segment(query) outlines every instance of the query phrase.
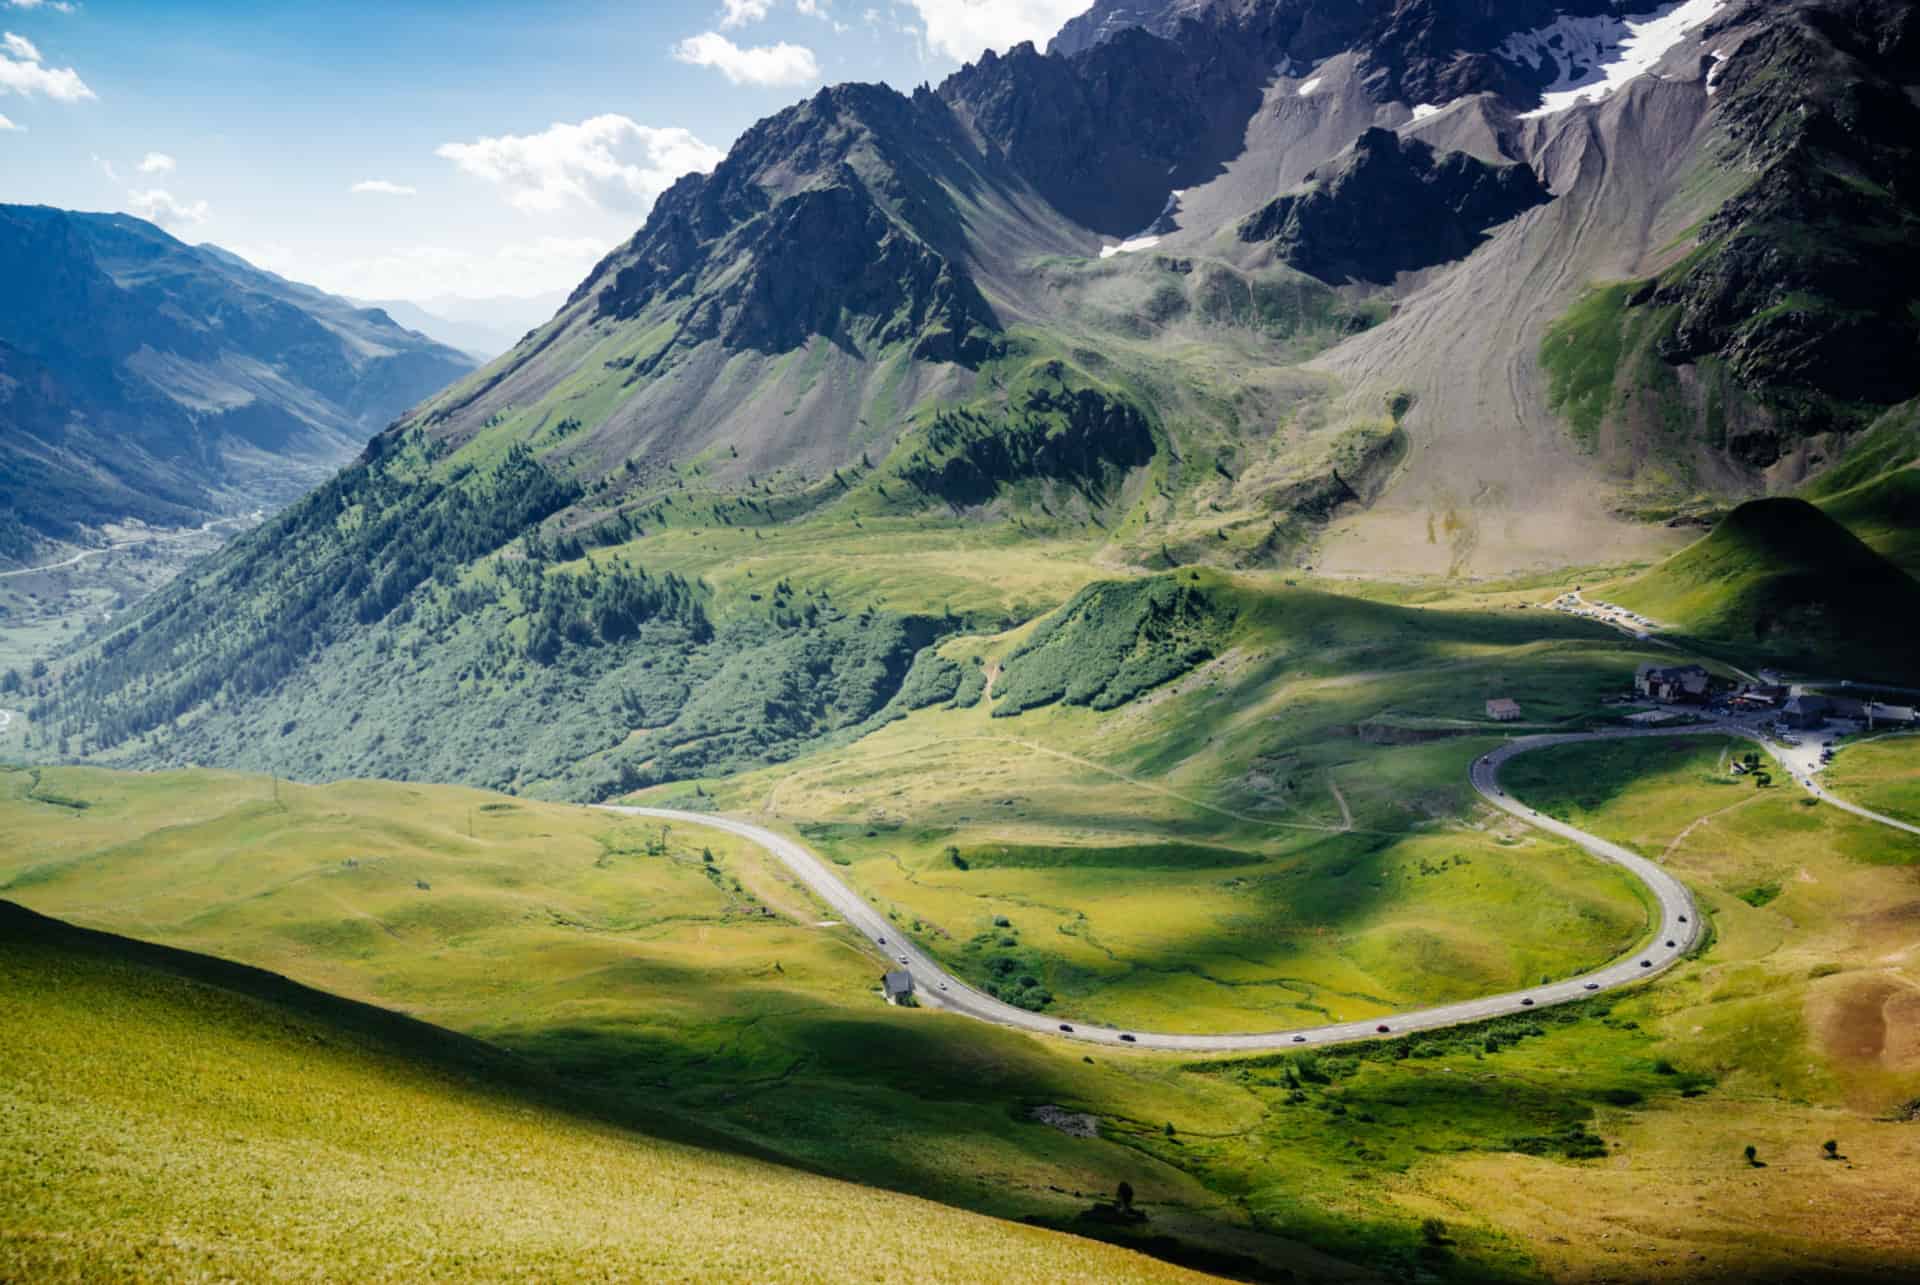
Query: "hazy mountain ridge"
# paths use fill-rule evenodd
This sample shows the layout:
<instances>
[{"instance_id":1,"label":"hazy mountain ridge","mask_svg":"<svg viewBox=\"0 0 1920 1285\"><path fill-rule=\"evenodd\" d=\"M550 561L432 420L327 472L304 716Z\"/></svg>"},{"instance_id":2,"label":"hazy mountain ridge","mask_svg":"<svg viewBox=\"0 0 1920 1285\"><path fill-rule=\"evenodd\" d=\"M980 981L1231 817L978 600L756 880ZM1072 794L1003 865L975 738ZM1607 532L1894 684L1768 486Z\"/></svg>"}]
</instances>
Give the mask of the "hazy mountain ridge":
<instances>
[{"instance_id":1,"label":"hazy mountain ridge","mask_svg":"<svg viewBox=\"0 0 1920 1285\"><path fill-rule=\"evenodd\" d=\"M383 314L262 272L216 247L191 247L138 219L17 206L0 208L0 272L10 287L0 306L0 421L0 477L7 485L3 508L22 548L33 538L77 539L86 528L130 517L167 526L291 498L323 477L407 407L472 368L471 359L397 326Z\"/></svg>"}]
</instances>

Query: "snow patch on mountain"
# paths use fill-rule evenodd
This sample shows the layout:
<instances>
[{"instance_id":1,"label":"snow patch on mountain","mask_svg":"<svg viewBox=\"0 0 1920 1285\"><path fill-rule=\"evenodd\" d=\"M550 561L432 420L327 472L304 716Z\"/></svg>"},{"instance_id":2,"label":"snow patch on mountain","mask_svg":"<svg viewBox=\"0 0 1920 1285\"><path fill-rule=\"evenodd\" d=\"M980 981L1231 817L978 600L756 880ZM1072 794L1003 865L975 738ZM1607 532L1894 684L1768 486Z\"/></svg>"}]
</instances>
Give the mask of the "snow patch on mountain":
<instances>
[{"instance_id":1,"label":"snow patch on mountain","mask_svg":"<svg viewBox=\"0 0 1920 1285\"><path fill-rule=\"evenodd\" d=\"M1297 92L1300 97L1307 97L1312 95L1322 83L1323 77L1315 76L1300 85Z\"/></svg>"},{"instance_id":2,"label":"snow patch on mountain","mask_svg":"<svg viewBox=\"0 0 1920 1285\"><path fill-rule=\"evenodd\" d=\"M1452 104L1442 105L1437 105L1429 103L1423 103L1412 106L1412 118L1416 122L1438 114Z\"/></svg>"},{"instance_id":3,"label":"snow patch on mountain","mask_svg":"<svg viewBox=\"0 0 1920 1285\"><path fill-rule=\"evenodd\" d=\"M1161 212L1147 228L1119 243L1103 245L1099 255L1102 260L1121 254L1135 253L1156 248L1164 236L1177 230L1181 203L1186 194L1185 189L1177 189L1170 192Z\"/></svg>"},{"instance_id":4,"label":"snow patch on mountain","mask_svg":"<svg viewBox=\"0 0 1920 1285\"><path fill-rule=\"evenodd\" d=\"M1502 59L1539 69L1551 62L1557 69L1557 80L1543 92L1541 106L1522 115L1529 118L1545 116L1580 104L1600 102L1634 79L1653 68L1688 34L1723 8L1727 0L1677 0L1642 16L1559 17L1549 26L1511 35L1495 51Z\"/></svg>"},{"instance_id":5,"label":"snow patch on mountain","mask_svg":"<svg viewBox=\"0 0 1920 1285\"><path fill-rule=\"evenodd\" d=\"M1711 62L1707 75L1705 84L1708 95L1712 96L1716 93L1718 80L1725 70L1727 65L1725 52L1721 50L1714 50L1708 55Z\"/></svg>"}]
</instances>

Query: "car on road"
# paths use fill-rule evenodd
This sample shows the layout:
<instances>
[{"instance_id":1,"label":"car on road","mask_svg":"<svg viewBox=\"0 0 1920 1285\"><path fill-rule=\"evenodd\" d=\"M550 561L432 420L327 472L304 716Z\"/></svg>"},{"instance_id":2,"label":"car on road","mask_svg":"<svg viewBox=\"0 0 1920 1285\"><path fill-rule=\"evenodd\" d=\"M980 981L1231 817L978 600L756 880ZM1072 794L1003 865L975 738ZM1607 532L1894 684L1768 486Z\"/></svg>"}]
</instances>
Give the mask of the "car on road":
<instances>
[{"instance_id":1,"label":"car on road","mask_svg":"<svg viewBox=\"0 0 1920 1285\"><path fill-rule=\"evenodd\" d=\"M1136 1042L1136 1037L1128 1033L1121 1033L1118 1038L1122 1041L1131 1043Z\"/></svg>"},{"instance_id":2,"label":"car on road","mask_svg":"<svg viewBox=\"0 0 1920 1285\"><path fill-rule=\"evenodd\" d=\"M1672 940L1667 940L1665 944L1667 948L1671 949L1676 948L1676 942Z\"/></svg>"},{"instance_id":3,"label":"car on road","mask_svg":"<svg viewBox=\"0 0 1920 1285\"><path fill-rule=\"evenodd\" d=\"M1376 1028L1377 1032L1382 1033L1390 1033L1390 1027L1386 1024L1379 1024Z\"/></svg>"},{"instance_id":4,"label":"car on road","mask_svg":"<svg viewBox=\"0 0 1920 1285\"><path fill-rule=\"evenodd\" d=\"M1535 1003L1534 998L1530 997L1523 997L1520 1003L1524 1006L1533 1006Z\"/></svg>"},{"instance_id":5,"label":"car on road","mask_svg":"<svg viewBox=\"0 0 1920 1285\"><path fill-rule=\"evenodd\" d=\"M899 962L904 965L906 965L910 962L908 957L904 955L897 956Z\"/></svg>"},{"instance_id":6,"label":"car on road","mask_svg":"<svg viewBox=\"0 0 1920 1285\"><path fill-rule=\"evenodd\" d=\"M1292 1043L1303 1043L1307 1042L1307 1037L1303 1035L1297 1034L1292 1038Z\"/></svg>"},{"instance_id":7,"label":"car on road","mask_svg":"<svg viewBox=\"0 0 1920 1285\"><path fill-rule=\"evenodd\" d=\"M887 945L886 937L882 936L876 939L878 944L883 945Z\"/></svg>"},{"instance_id":8,"label":"car on road","mask_svg":"<svg viewBox=\"0 0 1920 1285\"><path fill-rule=\"evenodd\" d=\"M1072 1025L1064 1023L1060 1023L1058 1029L1063 1032L1071 1033L1075 1030Z\"/></svg>"},{"instance_id":9,"label":"car on road","mask_svg":"<svg viewBox=\"0 0 1920 1285\"><path fill-rule=\"evenodd\" d=\"M1651 961L1644 959L1640 963L1641 968L1651 968Z\"/></svg>"},{"instance_id":10,"label":"car on road","mask_svg":"<svg viewBox=\"0 0 1920 1285\"><path fill-rule=\"evenodd\" d=\"M1596 991L1601 988L1598 982L1589 982L1585 984L1584 989L1591 991Z\"/></svg>"},{"instance_id":11,"label":"car on road","mask_svg":"<svg viewBox=\"0 0 1920 1285\"><path fill-rule=\"evenodd\" d=\"M949 989L947 983L941 981L938 988L942 991L946 991Z\"/></svg>"},{"instance_id":12,"label":"car on road","mask_svg":"<svg viewBox=\"0 0 1920 1285\"><path fill-rule=\"evenodd\" d=\"M1683 923L1688 922L1688 918L1685 914L1678 916L1678 921Z\"/></svg>"}]
</instances>

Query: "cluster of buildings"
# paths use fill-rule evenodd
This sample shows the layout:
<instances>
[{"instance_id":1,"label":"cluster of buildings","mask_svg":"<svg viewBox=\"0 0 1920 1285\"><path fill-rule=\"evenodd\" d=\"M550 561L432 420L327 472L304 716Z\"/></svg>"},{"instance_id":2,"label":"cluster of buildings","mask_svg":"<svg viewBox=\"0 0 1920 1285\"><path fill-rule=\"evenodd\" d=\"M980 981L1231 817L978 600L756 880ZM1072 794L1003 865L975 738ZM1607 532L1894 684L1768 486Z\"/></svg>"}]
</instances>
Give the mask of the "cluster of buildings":
<instances>
[{"instance_id":1,"label":"cluster of buildings","mask_svg":"<svg viewBox=\"0 0 1920 1285\"><path fill-rule=\"evenodd\" d=\"M1635 690L1639 695L1666 704L1687 703L1704 705L1709 701L1711 690L1711 676L1701 665L1663 666L1644 662L1635 673Z\"/></svg>"},{"instance_id":2,"label":"cluster of buildings","mask_svg":"<svg viewBox=\"0 0 1920 1285\"><path fill-rule=\"evenodd\" d=\"M1830 718L1860 722L1868 729L1911 725L1920 722L1920 714L1913 707L1808 693L1791 695L1781 709L1780 723L1793 730L1810 730L1822 727Z\"/></svg>"},{"instance_id":3,"label":"cluster of buildings","mask_svg":"<svg viewBox=\"0 0 1920 1285\"><path fill-rule=\"evenodd\" d=\"M1725 699L1734 712L1779 712L1776 726L1782 730L1809 730L1824 726L1828 720L1855 721L1868 728L1911 725L1920 722L1920 714L1912 707L1846 697L1821 695L1771 680L1775 677L1762 671L1763 682L1741 685ZM1647 663L1638 666L1634 681L1635 693L1664 705L1685 704L1706 705L1714 702L1710 672L1700 665L1666 666Z\"/></svg>"}]
</instances>

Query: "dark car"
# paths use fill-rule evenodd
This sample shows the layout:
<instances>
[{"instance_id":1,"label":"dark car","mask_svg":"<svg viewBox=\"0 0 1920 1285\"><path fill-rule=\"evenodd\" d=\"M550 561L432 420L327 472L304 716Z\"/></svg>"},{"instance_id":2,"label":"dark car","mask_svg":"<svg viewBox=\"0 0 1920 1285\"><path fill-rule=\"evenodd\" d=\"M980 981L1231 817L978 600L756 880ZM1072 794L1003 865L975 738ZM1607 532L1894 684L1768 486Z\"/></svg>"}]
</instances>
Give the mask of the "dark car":
<instances>
[{"instance_id":1,"label":"dark car","mask_svg":"<svg viewBox=\"0 0 1920 1285\"><path fill-rule=\"evenodd\" d=\"M1378 1033L1390 1033L1390 1027L1385 1024L1379 1024L1376 1029Z\"/></svg>"},{"instance_id":2,"label":"dark car","mask_svg":"<svg viewBox=\"0 0 1920 1285\"><path fill-rule=\"evenodd\" d=\"M1058 1028L1060 1031L1070 1033L1074 1031L1074 1027L1071 1024L1061 1023Z\"/></svg>"},{"instance_id":3,"label":"dark car","mask_svg":"<svg viewBox=\"0 0 1920 1285\"><path fill-rule=\"evenodd\" d=\"M1533 1006L1535 1002L1532 997L1524 997L1521 1001L1522 1006Z\"/></svg>"},{"instance_id":4,"label":"dark car","mask_svg":"<svg viewBox=\"0 0 1920 1285\"><path fill-rule=\"evenodd\" d=\"M1673 940L1667 940L1665 944L1667 948L1671 949L1676 948L1676 942Z\"/></svg>"},{"instance_id":5,"label":"dark car","mask_svg":"<svg viewBox=\"0 0 1920 1285\"><path fill-rule=\"evenodd\" d=\"M1303 1035L1295 1035L1291 1041L1295 1043L1303 1043L1307 1041L1307 1037Z\"/></svg>"},{"instance_id":6,"label":"dark car","mask_svg":"<svg viewBox=\"0 0 1920 1285\"><path fill-rule=\"evenodd\" d=\"M1595 991L1601 988L1598 982L1589 982L1585 984L1584 990Z\"/></svg>"},{"instance_id":7,"label":"dark car","mask_svg":"<svg viewBox=\"0 0 1920 1285\"><path fill-rule=\"evenodd\" d=\"M1688 916L1684 915L1677 916L1679 921L1683 923L1688 922Z\"/></svg>"},{"instance_id":8,"label":"dark car","mask_svg":"<svg viewBox=\"0 0 1920 1285\"><path fill-rule=\"evenodd\" d=\"M885 936L882 936L877 939L878 944L884 945L887 944Z\"/></svg>"},{"instance_id":9,"label":"dark car","mask_svg":"<svg viewBox=\"0 0 1920 1285\"><path fill-rule=\"evenodd\" d=\"M1651 968L1651 961L1643 959L1640 963L1641 968Z\"/></svg>"},{"instance_id":10,"label":"dark car","mask_svg":"<svg viewBox=\"0 0 1920 1285\"><path fill-rule=\"evenodd\" d=\"M1122 1041L1131 1043L1136 1041L1135 1035L1126 1033L1121 1033L1118 1038Z\"/></svg>"}]
</instances>

